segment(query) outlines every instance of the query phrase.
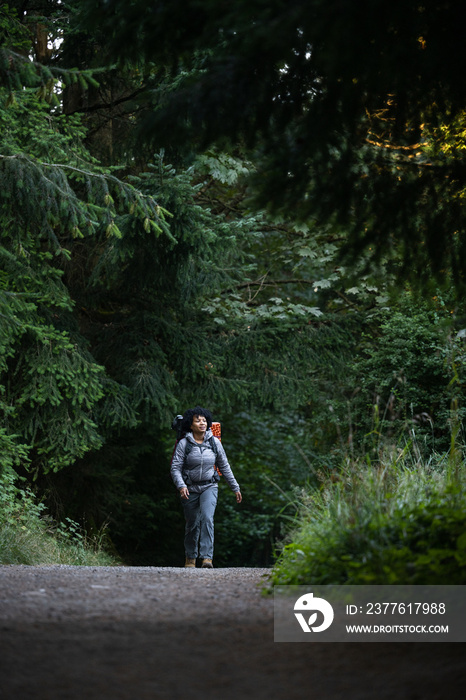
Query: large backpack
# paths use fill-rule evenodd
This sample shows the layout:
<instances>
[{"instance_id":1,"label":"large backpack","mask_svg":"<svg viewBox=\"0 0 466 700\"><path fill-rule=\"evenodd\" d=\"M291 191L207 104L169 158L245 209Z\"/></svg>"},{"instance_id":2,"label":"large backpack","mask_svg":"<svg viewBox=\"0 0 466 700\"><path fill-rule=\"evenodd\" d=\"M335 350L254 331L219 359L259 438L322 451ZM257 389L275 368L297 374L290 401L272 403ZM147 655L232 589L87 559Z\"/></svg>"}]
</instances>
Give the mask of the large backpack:
<instances>
[{"instance_id":1,"label":"large backpack","mask_svg":"<svg viewBox=\"0 0 466 700\"><path fill-rule=\"evenodd\" d=\"M176 439L170 463L171 464L179 441L186 436L186 432L182 428L183 415L177 415L172 422L172 429L176 431ZM221 441L221 424L218 422L212 422L211 429L213 434L207 441L210 447L216 456L218 455L218 450L215 438L216 437ZM193 447L191 442L187 441L184 458L186 465L186 460ZM214 468L215 472L214 477L217 482L221 476L221 472L215 463Z\"/></svg>"}]
</instances>

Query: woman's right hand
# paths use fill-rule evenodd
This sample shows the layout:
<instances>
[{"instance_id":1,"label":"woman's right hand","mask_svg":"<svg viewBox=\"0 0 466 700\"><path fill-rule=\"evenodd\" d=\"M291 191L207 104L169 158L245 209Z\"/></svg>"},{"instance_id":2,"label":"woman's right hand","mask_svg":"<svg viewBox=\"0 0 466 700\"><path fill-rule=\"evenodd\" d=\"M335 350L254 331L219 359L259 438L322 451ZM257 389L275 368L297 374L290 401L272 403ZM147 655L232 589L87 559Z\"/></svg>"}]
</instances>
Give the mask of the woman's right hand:
<instances>
[{"instance_id":1,"label":"woman's right hand","mask_svg":"<svg viewBox=\"0 0 466 700\"><path fill-rule=\"evenodd\" d=\"M181 498L188 499L189 497L189 492L187 487L184 487L179 490Z\"/></svg>"}]
</instances>

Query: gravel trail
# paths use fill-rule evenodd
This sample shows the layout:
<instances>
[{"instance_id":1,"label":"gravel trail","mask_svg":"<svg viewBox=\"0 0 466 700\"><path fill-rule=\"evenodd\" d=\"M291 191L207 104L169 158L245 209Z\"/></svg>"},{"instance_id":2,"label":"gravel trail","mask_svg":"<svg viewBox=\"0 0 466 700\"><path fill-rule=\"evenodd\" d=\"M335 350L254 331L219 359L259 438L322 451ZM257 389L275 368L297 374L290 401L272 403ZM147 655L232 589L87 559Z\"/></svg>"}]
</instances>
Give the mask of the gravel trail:
<instances>
[{"instance_id":1,"label":"gravel trail","mask_svg":"<svg viewBox=\"0 0 466 700\"><path fill-rule=\"evenodd\" d=\"M0 699L5 700L207 700L247 698L262 700L448 700L466 685L465 645L444 643L366 644L279 644L273 642L273 599L261 595L261 585L266 581L267 569L236 568L207 570L176 568L134 567L0 566Z\"/></svg>"}]
</instances>

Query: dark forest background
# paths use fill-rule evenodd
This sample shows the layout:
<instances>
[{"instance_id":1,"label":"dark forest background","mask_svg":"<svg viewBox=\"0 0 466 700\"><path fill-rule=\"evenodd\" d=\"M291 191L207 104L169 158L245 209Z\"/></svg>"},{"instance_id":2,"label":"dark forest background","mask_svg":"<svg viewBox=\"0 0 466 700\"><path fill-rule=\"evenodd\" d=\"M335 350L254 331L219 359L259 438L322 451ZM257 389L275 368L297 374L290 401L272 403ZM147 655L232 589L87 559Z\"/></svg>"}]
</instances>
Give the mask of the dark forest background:
<instances>
[{"instance_id":1,"label":"dark forest background","mask_svg":"<svg viewBox=\"0 0 466 700\"><path fill-rule=\"evenodd\" d=\"M465 61L458 2L273 2L263 3L23 0L0 5L0 455L2 490L0 522L22 528L24 507L37 513L53 532L71 526L127 564L178 565L183 561L183 519L168 468L175 438L170 428L173 416L196 404L207 406L222 424L223 444L244 495L240 506L223 483L216 519L216 566L270 566L310 497L332 488L355 489L347 469L365 464L363 481L414 454L417 468L462 462L465 349Z\"/></svg>"}]
</instances>

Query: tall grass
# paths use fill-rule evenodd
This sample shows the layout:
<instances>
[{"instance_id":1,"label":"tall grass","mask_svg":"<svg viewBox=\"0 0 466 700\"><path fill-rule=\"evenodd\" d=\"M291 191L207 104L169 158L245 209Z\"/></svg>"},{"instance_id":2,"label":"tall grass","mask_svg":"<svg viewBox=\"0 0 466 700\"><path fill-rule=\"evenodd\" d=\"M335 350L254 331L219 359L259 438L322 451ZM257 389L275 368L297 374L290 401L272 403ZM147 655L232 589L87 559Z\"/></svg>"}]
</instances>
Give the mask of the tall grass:
<instances>
[{"instance_id":1,"label":"tall grass","mask_svg":"<svg viewBox=\"0 0 466 700\"><path fill-rule=\"evenodd\" d=\"M95 537L88 537L78 524L68 519L63 523L58 524L45 514L45 507L36 501L31 491L18 488L17 478L13 471L5 470L0 476L0 565L24 564L29 565L52 565L57 564L99 566L119 564L119 560L105 550L106 540L104 527Z\"/></svg>"},{"instance_id":2,"label":"tall grass","mask_svg":"<svg viewBox=\"0 0 466 700\"><path fill-rule=\"evenodd\" d=\"M52 565L59 564L93 566L110 566L119 563L116 558L104 551L95 541L84 538L65 538L55 535L43 528L37 528L35 522L31 528L26 525L17 526L9 524L0 524L0 564Z\"/></svg>"},{"instance_id":3,"label":"tall grass","mask_svg":"<svg viewBox=\"0 0 466 700\"><path fill-rule=\"evenodd\" d=\"M299 503L298 516L274 568L272 578L274 584L466 584L466 464L462 461L459 450L452 448L447 455L434 455L425 462L413 445L403 450L383 454L376 465L367 459L347 460L339 474L322 480L320 489L304 490L294 495Z\"/></svg>"}]
</instances>

